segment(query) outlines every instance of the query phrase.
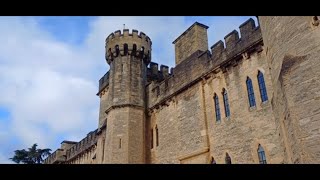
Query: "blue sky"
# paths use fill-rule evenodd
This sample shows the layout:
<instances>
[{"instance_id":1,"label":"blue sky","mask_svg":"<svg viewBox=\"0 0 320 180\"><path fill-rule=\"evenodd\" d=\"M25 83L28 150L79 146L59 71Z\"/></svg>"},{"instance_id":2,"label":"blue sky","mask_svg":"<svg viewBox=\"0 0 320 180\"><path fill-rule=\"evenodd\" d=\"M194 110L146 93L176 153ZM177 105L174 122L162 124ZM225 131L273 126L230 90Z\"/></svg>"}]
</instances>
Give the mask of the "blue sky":
<instances>
[{"instance_id":1,"label":"blue sky","mask_svg":"<svg viewBox=\"0 0 320 180\"><path fill-rule=\"evenodd\" d=\"M104 55L104 40L110 33L123 28L124 23L128 29L136 29L144 32L153 40L152 61L174 67L174 46L172 42L191 25L196 21L209 26L208 33L208 44L209 48L219 40L223 40L225 35L235 29L239 31L238 26L251 17L242 17L221 17L217 16L209 17L198 17L194 16L186 17L130 17L58 17L0 17L0 37L2 41L0 45L0 82L1 92L0 99L0 163L12 163L8 158L12 157L14 150L30 147L34 143L38 143L40 148L50 148L54 150L59 147L63 140L79 141L90 131L96 129L98 124L99 98L95 95L98 89L98 80L108 70L108 66L105 62Z\"/></svg>"}]
</instances>

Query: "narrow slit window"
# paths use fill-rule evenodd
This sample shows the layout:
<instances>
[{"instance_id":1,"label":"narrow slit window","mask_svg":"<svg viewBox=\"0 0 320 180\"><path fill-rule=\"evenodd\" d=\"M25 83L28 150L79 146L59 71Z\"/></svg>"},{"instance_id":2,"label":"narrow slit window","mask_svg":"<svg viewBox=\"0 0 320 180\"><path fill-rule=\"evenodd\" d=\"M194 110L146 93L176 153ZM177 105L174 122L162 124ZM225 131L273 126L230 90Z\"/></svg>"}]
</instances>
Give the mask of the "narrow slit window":
<instances>
[{"instance_id":1,"label":"narrow slit window","mask_svg":"<svg viewBox=\"0 0 320 180\"><path fill-rule=\"evenodd\" d=\"M159 146L159 134L157 126L156 127L156 146Z\"/></svg>"}]
</instances>

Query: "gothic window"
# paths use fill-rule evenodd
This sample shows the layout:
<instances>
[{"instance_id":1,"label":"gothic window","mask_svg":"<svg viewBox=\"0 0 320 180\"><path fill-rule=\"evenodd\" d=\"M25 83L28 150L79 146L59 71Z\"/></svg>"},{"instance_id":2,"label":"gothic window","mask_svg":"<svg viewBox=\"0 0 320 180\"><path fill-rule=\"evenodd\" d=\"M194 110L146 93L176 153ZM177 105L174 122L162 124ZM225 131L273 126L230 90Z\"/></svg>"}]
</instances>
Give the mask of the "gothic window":
<instances>
[{"instance_id":1,"label":"gothic window","mask_svg":"<svg viewBox=\"0 0 320 180\"><path fill-rule=\"evenodd\" d=\"M265 152L262 146L259 144L257 152L258 152L259 162L261 164L267 164L265 153Z\"/></svg>"},{"instance_id":2,"label":"gothic window","mask_svg":"<svg viewBox=\"0 0 320 180\"><path fill-rule=\"evenodd\" d=\"M255 101L254 92L252 84L252 81L248 76L246 82L248 95L249 103L250 107L254 107L256 105Z\"/></svg>"},{"instance_id":3,"label":"gothic window","mask_svg":"<svg viewBox=\"0 0 320 180\"><path fill-rule=\"evenodd\" d=\"M264 77L263 72L262 74L259 70L258 74L257 79L258 77L258 81L260 93L262 102L264 102L268 100L267 92L265 84Z\"/></svg>"},{"instance_id":4,"label":"gothic window","mask_svg":"<svg viewBox=\"0 0 320 180\"><path fill-rule=\"evenodd\" d=\"M225 163L228 164L233 164L231 162L231 158L227 152L225 158Z\"/></svg>"},{"instance_id":5,"label":"gothic window","mask_svg":"<svg viewBox=\"0 0 320 180\"><path fill-rule=\"evenodd\" d=\"M214 98L215 108L216 117L216 121L220 121L221 119L220 110L219 106L219 102L217 94L214 94Z\"/></svg>"},{"instance_id":6,"label":"gothic window","mask_svg":"<svg viewBox=\"0 0 320 180\"><path fill-rule=\"evenodd\" d=\"M224 105L226 118L227 117L231 116L230 115L230 111L228 99L228 97L227 92L224 88L222 93L223 95Z\"/></svg>"}]
</instances>

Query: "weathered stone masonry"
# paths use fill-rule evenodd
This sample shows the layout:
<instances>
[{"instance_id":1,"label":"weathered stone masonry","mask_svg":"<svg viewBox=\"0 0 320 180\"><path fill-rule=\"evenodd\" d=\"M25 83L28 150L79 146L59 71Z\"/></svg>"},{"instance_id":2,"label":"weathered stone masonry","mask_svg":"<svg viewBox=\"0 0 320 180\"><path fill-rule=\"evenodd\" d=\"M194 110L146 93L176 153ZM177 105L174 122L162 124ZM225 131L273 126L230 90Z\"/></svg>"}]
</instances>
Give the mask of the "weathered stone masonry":
<instances>
[{"instance_id":1,"label":"weathered stone masonry","mask_svg":"<svg viewBox=\"0 0 320 180\"><path fill-rule=\"evenodd\" d=\"M227 152L233 164L256 163L320 163L320 157L320 70L320 40L319 17L258 17L260 26L256 26L254 20L250 19L239 26L240 33L235 30L225 36L224 41L218 41L208 50L207 30L209 27L197 22L192 25L174 41L176 66L170 69L166 66L151 62L151 40L146 34L133 30L131 34L127 29L110 34L106 40L106 60L111 69L99 80L99 90L97 94L100 98L100 107L98 129L90 133L80 142L64 141L59 149L46 159L45 163L68 163L72 164L95 163L175 163L179 164L198 163L209 163L212 156L218 164L225 164ZM267 98L263 101L258 79L258 72L262 74ZM247 79L251 79L253 93L254 106L250 107L249 102ZM215 95L217 96L220 112L220 120L216 119ZM230 115L225 114L228 103Z\"/></svg>"}]
</instances>

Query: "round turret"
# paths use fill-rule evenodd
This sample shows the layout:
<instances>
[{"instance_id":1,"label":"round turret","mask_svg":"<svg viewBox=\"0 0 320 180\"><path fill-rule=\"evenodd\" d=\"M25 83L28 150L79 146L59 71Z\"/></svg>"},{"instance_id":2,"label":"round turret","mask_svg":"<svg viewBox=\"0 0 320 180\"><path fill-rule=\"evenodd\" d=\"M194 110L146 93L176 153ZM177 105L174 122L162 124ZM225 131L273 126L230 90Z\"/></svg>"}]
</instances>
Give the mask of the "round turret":
<instances>
[{"instance_id":1,"label":"round turret","mask_svg":"<svg viewBox=\"0 0 320 180\"><path fill-rule=\"evenodd\" d=\"M146 65L150 63L151 59L151 46L152 44L151 39L142 32L138 35L138 31L133 29L131 34L128 29L124 29L122 34L120 30L115 31L115 32L110 34L106 39L106 43L105 48L106 51L105 56L106 60L109 64L113 61L115 57L122 56L134 56L143 60Z\"/></svg>"}]
</instances>

